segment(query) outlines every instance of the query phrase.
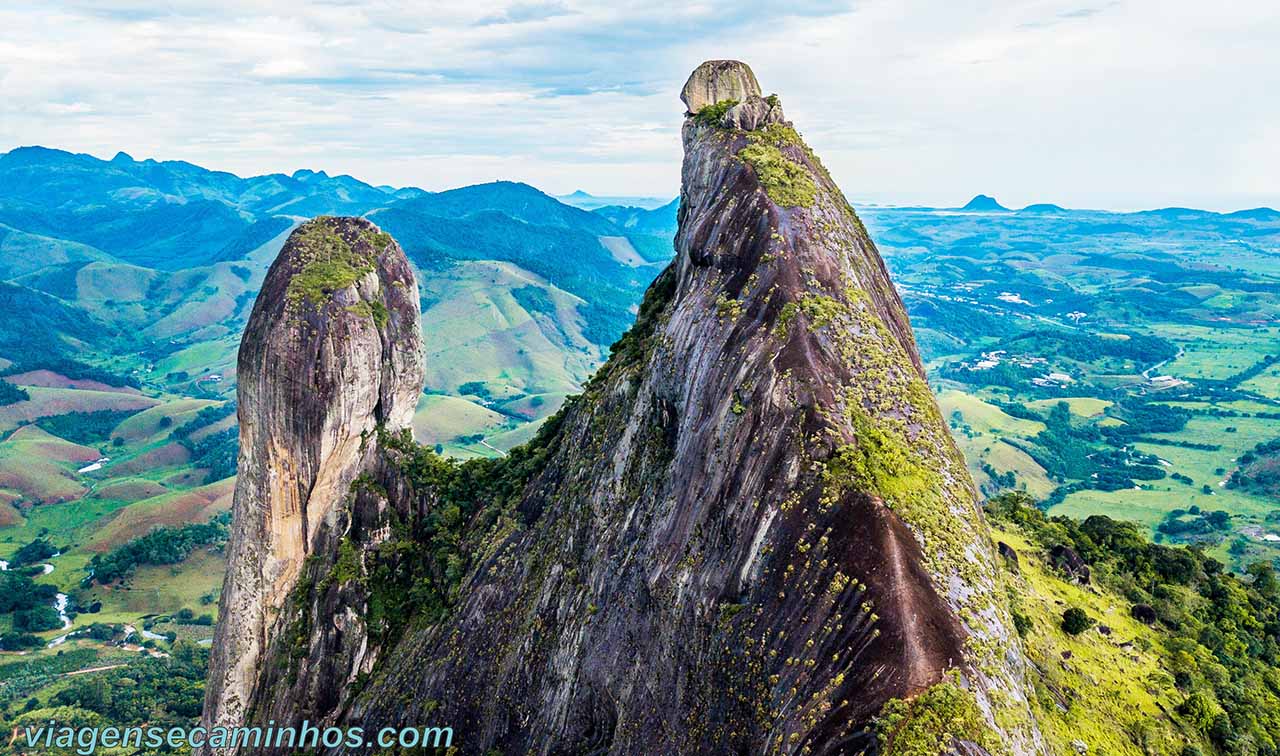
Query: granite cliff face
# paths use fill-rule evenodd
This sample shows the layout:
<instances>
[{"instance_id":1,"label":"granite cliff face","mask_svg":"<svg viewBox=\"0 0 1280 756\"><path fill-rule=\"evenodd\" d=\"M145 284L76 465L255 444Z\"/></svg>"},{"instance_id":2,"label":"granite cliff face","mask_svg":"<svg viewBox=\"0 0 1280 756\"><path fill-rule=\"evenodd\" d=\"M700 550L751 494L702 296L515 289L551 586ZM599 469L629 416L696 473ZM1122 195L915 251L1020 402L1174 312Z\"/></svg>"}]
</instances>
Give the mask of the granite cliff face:
<instances>
[{"instance_id":1,"label":"granite cliff face","mask_svg":"<svg viewBox=\"0 0 1280 756\"><path fill-rule=\"evenodd\" d=\"M241 361L244 446L232 560L210 694L211 719L356 724L450 726L463 753L845 753L884 752L1035 753L1043 751L1023 695L1023 660L998 586L993 549L968 475L928 389L906 315L872 241L833 181L744 64L715 60L696 70L685 90L684 158L676 260L652 285L633 328L614 348L610 361L531 443L499 461L448 463L395 432L414 374L408 325L384 329L379 359L351 360L348 388L286 394L318 356L273 336L289 322L278 304L255 308ZM325 483L323 514L292 493L262 497L296 468ZM351 318L337 307L314 310L308 327L329 334ZM300 426L266 437L258 425L292 413ZM269 284L285 289L296 265L278 262ZM294 366L285 372L264 366L278 359ZM277 446L289 463L266 461ZM402 323L413 315L405 302L396 312Z\"/></svg>"},{"instance_id":2,"label":"granite cliff face","mask_svg":"<svg viewBox=\"0 0 1280 756\"><path fill-rule=\"evenodd\" d=\"M239 354L238 406L241 440L228 568L222 593L221 616L214 643L205 711L206 724L240 723L254 704L267 641L277 632L276 619L286 595L292 590L305 561L323 547L352 481L376 454L375 427L406 428L421 392L422 364L417 284L400 246L368 221L349 218L318 218L297 228L270 269L247 326Z\"/></svg>"}]
</instances>

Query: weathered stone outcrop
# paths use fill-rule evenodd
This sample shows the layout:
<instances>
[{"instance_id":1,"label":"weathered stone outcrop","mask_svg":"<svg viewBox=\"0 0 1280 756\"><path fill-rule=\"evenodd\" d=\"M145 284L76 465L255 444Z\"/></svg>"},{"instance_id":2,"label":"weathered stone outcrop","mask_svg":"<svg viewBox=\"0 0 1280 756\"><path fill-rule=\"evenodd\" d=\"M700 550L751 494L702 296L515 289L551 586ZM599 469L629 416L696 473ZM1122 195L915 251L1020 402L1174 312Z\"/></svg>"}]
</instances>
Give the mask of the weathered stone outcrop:
<instances>
[{"instance_id":1,"label":"weathered stone outcrop","mask_svg":"<svg viewBox=\"0 0 1280 756\"><path fill-rule=\"evenodd\" d=\"M721 125L727 128L748 131L755 131L772 124L784 124L785 120L779 100L776 95L767 98L763 98L757 95L752 95L727 110L722 120Z\"/></svg>"},{"instance_id":2,"label":"weathered stone outcrop","mask_svg":"<svg viewBox=\"0 0 1280 756\"><path fill-rule=\"evenodd\" d=\"M1136 604L1131 607L1130 613L1133 618L1147 625L1152 625L1156 623L1158 619L1158 615L1156 611L1152 606L1145 604Z\"/></svg>"},{"instance_id":3,"label":"weathered stone outcrop","mask_svg":"<svg viewBox=\"0 0 1280 756\"><path fill-rule=\"evenodd\" d=\"M321 534L329 532L355 478L376 454L375 427L407 427L416 406L423 378L417 285L412 270L397 243L367 220L351 218L317 218L294 231L268 273L249 320L239 352L238 410L241 439L229 558L211 664L204 719L207 724L234 724L244 721L257 699L268 640L279 630L274 624L307 558L316 553Z\"/></svg>"},{"instance_id":4,"label":"weathered stone outcrop","mask_svg":"<svg viewBox=\"0 0 1280 756\"><path fill-rule=\"evenodd\" d=\"M1020 564L1017 552L1014 548L1002 541L997 543L997 549L998 553L1004 560L1007 566L1012 572L1016 573L1020 572Z\"/></svg>"},{"instance_id":5,"label":"weathered stone outcrop","mask_svg":"<svg viewBox=\"0 0 1280 756\"><path fill-rule=\"evenodd\" d=\"M717 121L686 117L677 257L649 290L633 329L616 345L609 362L530 444L500 461L453 465L405 440L382 437L345 506L312 530L315 547L278 619L262 642L271 645L243 712L255 720L334 722L366 727L448 725L462 753L737 753L840 754L876 751L873 718L891 703L901 732L936 741L936 752L1030 754L1042 751L1022 687L1023 662L1000 587L996 557L968 473L929 391L905 311L874 245L850 205L772 100L761 113ZM687 106L760 96L754 77L742 63L715 60L696 71L684 93Z\"/></svg>"},{"instance_id":6,"label":"weathered stone outcrop","mask_svg":"<svg viewBox=\"0 0 1280 756\"><path fill-rule=\"evenodd\" d=\"M1050 551L1050 559L1055 568L1061 571L1074 582L1087 585L1090 581L1091 573L1090 567L1074 549L1064 545L1056 545Z\"/></svg>"},{"instance_id":7,"label":"weathered stone outcrop","mask_svg":"<svg viewBox=\"0 0 1280 756\"><path fill-rule=\"evenodd\" d=\"M743 62L731 60L715 60L702 63L691 74L681 92L681 99L691 114L696 114L704 107L728 100L743 102L754 96L758 99L762 94L760 86L752 70Z\"/></svg>"}]
</instances>

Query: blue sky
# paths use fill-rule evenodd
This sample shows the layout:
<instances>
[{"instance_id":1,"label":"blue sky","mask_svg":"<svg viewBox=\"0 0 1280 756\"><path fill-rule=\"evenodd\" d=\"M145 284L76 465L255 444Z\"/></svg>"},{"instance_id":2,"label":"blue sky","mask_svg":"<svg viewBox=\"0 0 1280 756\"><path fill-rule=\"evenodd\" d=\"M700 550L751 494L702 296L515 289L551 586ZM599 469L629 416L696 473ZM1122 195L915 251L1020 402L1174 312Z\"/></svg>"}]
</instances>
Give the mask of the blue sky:
<instances>
[{"instance_id":1,"label":"blue sky","mask_svg":"<svg viewBox=\"0 0 1280 756\"><path fill-rule=\"evenodd\" d=\"M1178 204L1221 209L1280 204L1280 6L1270 0L1102 0L790 2L528 2L404 3L103 0L0 5L0 150L37 143L108 157L123 149L138 158L182 159L243 174L314 168L375 182L437 189L499 178L523 180L558 194L581 188L599 194L674 195L679 182L679 87L698 61L724 56L747 60L854 201L954 205L981 191L1014 206L1042 201L1085 207L1138 208Z\"/></svg>"}]
</instances>

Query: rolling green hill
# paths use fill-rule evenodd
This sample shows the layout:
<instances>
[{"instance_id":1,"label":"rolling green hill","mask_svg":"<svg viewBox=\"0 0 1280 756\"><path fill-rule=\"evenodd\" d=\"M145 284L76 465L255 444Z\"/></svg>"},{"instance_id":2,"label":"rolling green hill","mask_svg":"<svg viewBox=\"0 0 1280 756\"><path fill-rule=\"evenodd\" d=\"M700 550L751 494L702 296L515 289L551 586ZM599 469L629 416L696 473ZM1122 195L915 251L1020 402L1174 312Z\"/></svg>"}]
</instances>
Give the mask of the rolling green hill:
<instances>
[{"instance_id":1,"label":"rolling green hill","mask_svg":"<svg viewBox=\"0 0 1280 756\"><path fill-rule=\"evenodd\" d=\"M184 163L139 161L122 154L111 160L30 147L0 157L0 307L18 315L0 321L0 560L48 536L57 543L51 573L35 577L67 594L72 632L103 621L143 627L152 615L208 612L222 572L219 553L201 549L174 564L144 565L110 585L81 585L92 559L159 529L204 522L228 508L235 457L235 361L239 336L267 269L299 217L325 213L370 213L401 239L419 269L429 384L415 423L419 437L457 456L496 456L533 433L593 373L613 339L628 325L642 292L670 252L670 240L636 242L606 217L565 205L527 185L502 182L435 194L382 187L311 171L244 179ZM68 631L50 628L37 634L44 643ZM665 253L642 256L636 249L664 248Z\"/></svg>"},{"instance_id":2,"label":"rolling green hill","mask_svg":"<svg viewBox=\"0 0 1280 756\"><path fill-rule=\"evenodd\" d=\"M58 239L71 249L87 247L125 262L170 271L238 258L280 233L291 221L283 216L304 217L327 213L359 214L401 198L395 189L374 187L346 176L332 178L321 172L299 171L291 176L276 174L247 179L178 161L136 161L122 152L109 161L40 147L24 147L0 156L0 225L48 239ZM67 252L55 252L51 260Z\"/></svg>"}]
</instances>

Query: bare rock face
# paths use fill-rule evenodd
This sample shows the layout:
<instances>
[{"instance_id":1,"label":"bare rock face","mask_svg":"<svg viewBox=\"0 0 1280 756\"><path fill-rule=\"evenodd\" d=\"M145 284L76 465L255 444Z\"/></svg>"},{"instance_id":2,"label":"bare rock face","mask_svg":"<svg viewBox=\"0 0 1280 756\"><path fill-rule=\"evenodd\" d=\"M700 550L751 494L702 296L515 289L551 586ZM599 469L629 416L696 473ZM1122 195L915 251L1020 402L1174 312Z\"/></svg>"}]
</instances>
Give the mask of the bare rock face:
<instances>
[{"instance_id":1,"label":"bare rock face","mask_svg":"<svg viewBox=\"0 0 1280 756\"><path fill-rule=\"evenodd\" d=\"M769 98L763 98L757 95L752 95L727 110L720 124L727 128L745 131L755 131L772 124L786 124L779 99L774 94Z\"/></svg>"},{"instance_id":2,"label":"bare rock face","mask_svg":"<svg viewBox=\"0 0 1280 756\"><path fill-rule=\"evenodd\" d=\"M335 519L352 483L375 451L375 427L398 429L409 425L421 389L423 373L416 280L402 251L391 237L363 218L317 218L295 230L270 269L249 320L239 351L238 409L241 440L229 550L230 566L224 583L204 715L206 725L243 723L255 699L266 641L306 559L316 551L318 534Z\"/></svg>"},{"instance_id":3,"label":"bare rock face","mask_svg":"<svg viewBox=\"0 0 1280 756\"><path fill-rule=\"evenodd\" d=\"M753 96L759 98L762 94L760 86L754 74L748 65L740 61L728 60L714 60L702 63L691 74L681 92L681 98L690 113L698 113L702 108L728 100L742 102Z\"/></svg>"},{"instance_id":4,"label":"bare rock face","mask_svg":"<svg viewBox=\"0 0 1280 756\"><path fill-rule=\"evenodd\" d=\"M252 682L250 667L232 681L253 692L237 710L253 721L340 723L365 727L448 725L460 752L644 754L707 753L853 754L878 752L874 718L890 704L900 716L899 729L952 727L921 736L936 739L937 752L1037 754L1044 751L1027 705L1020 648L1007 608L995 553L967 470L930 392L905 311L872 240L821 164L769 100L744 64L713 60L695 71L683 94L690 111L731 98L749 105L730 119L686 118L676 260L653 282L631 331L615 346L609 363L528 443L501 460L456 465L408 441L383 437L364 466L345 507L310 530L314 548L275 623L232 601L229 607L268 629L258 646L238 629L219 635L218 669L243 649L269 647ZM233 555L233 580L280 585L262 549ZM237 498L237 527L274 519L247 511ZM311 400L294 394L268 410L286 414ZM264 385L245 361L249 385ZM922 714L941 700L946 713Z\"/></svg>"},{"instance_id":5,"label":"bare rock face","mask_svg":"<svg viewBox=\"0 0 1280 756\"><path fill-rule=\"evenodd\" d=\"M1091 572L1090 567L1074 549L1063 545L1056 545L1050 551L1050 562L1075 583L1086 584L1090 582Z\"/></svg>"}]
</instances>

